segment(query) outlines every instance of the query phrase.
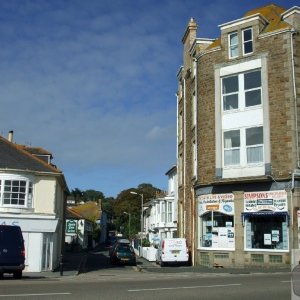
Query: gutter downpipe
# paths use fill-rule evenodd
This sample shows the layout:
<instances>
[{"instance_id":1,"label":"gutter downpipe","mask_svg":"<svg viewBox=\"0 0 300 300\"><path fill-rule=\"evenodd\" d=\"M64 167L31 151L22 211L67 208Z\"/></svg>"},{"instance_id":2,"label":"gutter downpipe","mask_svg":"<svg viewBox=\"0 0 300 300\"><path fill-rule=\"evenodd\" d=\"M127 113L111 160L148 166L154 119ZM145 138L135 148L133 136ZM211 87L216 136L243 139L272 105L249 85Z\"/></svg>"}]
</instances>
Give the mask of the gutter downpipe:
<instances>
[{"instance_id":1,"label":"gutter downpipe","mask_svg":"<svg viewBox=\"0 0 300 300\"><path fill-rule=\"evenodd\" d=\"M297 94L296 90L295 73L295 69L294 50L293 35L297 33L296 32L295 28L290 29L290 36L291 58L292 77L293 91L294 108L295 128L296 150L297 161L297 165L298 169L300 168L299 149L298 125L297 104ZM291 216L292 238L292 249L294 249L294 211L293 200L293 196L295 185L295 176L300 176L300 174L294 171L293 170L292 177L292 184L290 192L291 206ZM292 265L293 267L293 262Z\"/></svg>"},{"instance_id":2,"label":"gutter downpipe","mask_svg":"<svg viewBox=\"0 0 300 300\"><path fill-rule=\"evenodd\" d=\"M186 81L185 77L183 81L184 83L183 99L184 101L184 110L183 133L183 140L184 144L183 146L184 152L183 163L184 167L183 174L184 178L183 179L183 204L184 202L183 211L183 236L186 237Z\"/></svg>"},{"instance_id":3,"label":"gutter downpipe","mask_svg":"<svg viewBox=\"0 0 300 300\"><path fill-rule=\"evenodd\" d=\"M296 31L293 27L290 32L290 39L291 53L291 57L292 77L293 91L294 105L294 109L295 125L295 129L296 147L297 163L297 167L300 168L299 148L298 128L298 124L297 107L297 95L296 90L295 73L295 69L294 65L295 65L294 55L294 51L293 36L296 32Z\"/></svg>"},{"instance_id":4,"label":"gutter downpipe","mask_svg":"<svg viewBox=\"0 0 300 300\"><path fill-rule=\"evenodd\" d=\"M195 66L195 70L193 70L195 73L195 80L194 78L195 86L195 112L194 110L195 116L195 140L196 154L195 152L196 157L195 161L196 165L196 170L195 175L197 181L198 175L198 171L197 173L198 167L198 149L197 144L198 146L197 139L197 120L198 100L197 85L198 81L197 74L197 62L198 62L197 58L193 58L193 69ZM193 186L192 189L193 202L192 209L192 228L193 232L192 243L192 250L193 248L192 255L192 264L194 267L195 263L195 259L196 245L195 241L198 241L197 237L198 227L198 225L196 230L195 225L197 223L195 219L197 218L198 221L196 209L197 206L195 189Z\"/></svg>"}]
</instances>

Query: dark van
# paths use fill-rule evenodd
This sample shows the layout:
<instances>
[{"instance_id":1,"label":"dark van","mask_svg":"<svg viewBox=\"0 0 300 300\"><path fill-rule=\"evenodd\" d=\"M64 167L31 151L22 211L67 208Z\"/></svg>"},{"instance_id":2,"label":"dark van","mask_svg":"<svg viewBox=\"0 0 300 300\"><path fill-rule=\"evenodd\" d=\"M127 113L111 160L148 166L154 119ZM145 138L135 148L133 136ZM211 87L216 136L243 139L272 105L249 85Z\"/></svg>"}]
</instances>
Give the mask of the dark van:
<instances>
[{"instance_id":1,"label":"dark van","mask_svg":"<svg viewBox=\"0 0 300 300\"><path fill-rule=\"evenodd\" d=\"M24 242L22 232L20 226L0 225L0 279L4 273L12 273L14 278L18 279L22 278L22 272L25 267L25 255Z\"/></svg>"}]
</instances>

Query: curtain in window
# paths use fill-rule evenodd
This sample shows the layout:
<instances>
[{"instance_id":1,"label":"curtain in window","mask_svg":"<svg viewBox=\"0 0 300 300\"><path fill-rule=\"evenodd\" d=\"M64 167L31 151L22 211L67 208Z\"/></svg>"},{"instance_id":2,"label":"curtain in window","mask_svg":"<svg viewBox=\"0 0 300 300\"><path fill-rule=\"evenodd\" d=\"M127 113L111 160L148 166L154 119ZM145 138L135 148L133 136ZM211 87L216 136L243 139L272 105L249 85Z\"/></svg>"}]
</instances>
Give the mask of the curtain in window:
<instances>
[{"instance_id":1,"label":"curtain in window","mask_svg":"<svg viewBox=\"0 0 300 300\"><path fill-rule=\"evenodd\" d=\"M256 163L263 162L263 146L259 146L255 147L248 147L247 150L247 162L250 163Z\"/></svg>"}]
</instances>

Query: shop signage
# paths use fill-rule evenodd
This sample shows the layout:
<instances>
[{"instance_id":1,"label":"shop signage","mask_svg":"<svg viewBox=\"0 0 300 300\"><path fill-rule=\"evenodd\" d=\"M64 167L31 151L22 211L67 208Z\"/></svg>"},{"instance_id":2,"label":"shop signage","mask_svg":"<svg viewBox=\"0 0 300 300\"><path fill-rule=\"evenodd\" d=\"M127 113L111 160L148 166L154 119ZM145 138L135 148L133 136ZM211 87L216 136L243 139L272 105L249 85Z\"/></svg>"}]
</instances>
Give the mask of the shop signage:
<instances>
[{"instance_id":1,"label":"shop signage","mask_svg":"<svg viewBox=\"0 0 300 300\"><path fill-rule=\"evenodd\" d=\"M244 193L244 211L249 212L255 212L263 210L280 211L287 211L287 195L286 191L282 190L277 191L257 192L248 192Z\"/></svg>"},{"instance_id":2,"label":"shop signage","mask_svg":"<svg viewBox=\"0 0 300 300\"><path fill-rule=\"evenodd\" d=\"M77 224L76 221L72 220L70 220L66 222L66 233L76 233L77 228Z\"/></svg>"},{"instance_id":3,"label":"shop signage","mask_svg":"<svg viewBox=\"0 0 300 300\"><path fill-rule=\"evenodd\" d=\"M232 194L209 194L207 195L202 195L198 197L198 213L200 216L209 211L216 211L221 212L228 215L233 215L234 213L234 195Z\"/></svg>"}]
</instances>

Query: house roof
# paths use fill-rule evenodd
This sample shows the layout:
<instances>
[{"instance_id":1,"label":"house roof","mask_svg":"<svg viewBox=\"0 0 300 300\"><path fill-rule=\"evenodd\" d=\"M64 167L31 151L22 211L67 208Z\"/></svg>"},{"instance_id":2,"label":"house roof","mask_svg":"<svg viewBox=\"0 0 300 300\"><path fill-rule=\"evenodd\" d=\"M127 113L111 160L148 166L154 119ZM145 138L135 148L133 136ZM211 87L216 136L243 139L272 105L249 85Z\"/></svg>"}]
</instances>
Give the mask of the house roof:
<instances>
[{"instance_id":1,"label":"house roof","mask_svg":"<svg viewBox=\"0 0 300 300\"><path fill-rule=\"evenodd\" d=\"M24 150L24 146L19 145L15 144L0 136L0 169L10 170L17 170L26 171L55 173L59 174L62 173L61 171L52 165L48 164L42 160L34 156L27 151Z\"/></svg>"},{"instance_id":2,"label":"house roof","mask_svg":"<svg viewBox=\"0 0 300 300\"><path fill-rule=\"evenodd\" d=\"M31 147L24 145L19 145L19 147L21 147L25 150L32 154L39 155L46 155L51 157L52 158L53 158L52 153L51 153L48 151L40 147Z\"/></svg>"},{"instance_id":3,"label":"house roof","mask_svg":"<svg viewBox=\"0 0 300 300\"><path fill-rule=\"evenodd\" d=\"M282 29L290 28L291 27L289 24L282 20L282 13L286 11L286 9L282 7L272 4L265 6L248 11L245 15L245 17L252 16L250 15L260 14L265 17L265 18L268 22L267 26L264 29L262 33L265 33L275 31Z\"/></svg>"},{"instance_id":4,"label":"house roof","mask_svg":"<svg viewBox=\"0 0 300 300\"><path fill-rule=\"evenodd\" d=\"M274 4L264 6L249 11L244 14L244 18L247 18L253 15L255 15L259 14L265 18L267 22L267 23L263 30L260 34L264 33L268 33L280 30L285 29L291 28L291 25L286 22L282 20L282 15L286 10L285 8L278 6ZM207 50L215 48L220 46L221 44L221 40L222 39L218 38L207 48Z\"/></svg>"}]
</instances>

